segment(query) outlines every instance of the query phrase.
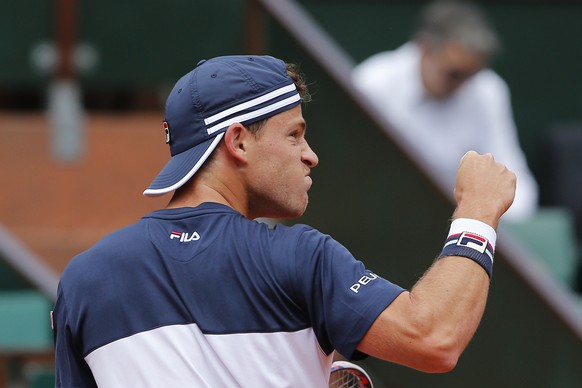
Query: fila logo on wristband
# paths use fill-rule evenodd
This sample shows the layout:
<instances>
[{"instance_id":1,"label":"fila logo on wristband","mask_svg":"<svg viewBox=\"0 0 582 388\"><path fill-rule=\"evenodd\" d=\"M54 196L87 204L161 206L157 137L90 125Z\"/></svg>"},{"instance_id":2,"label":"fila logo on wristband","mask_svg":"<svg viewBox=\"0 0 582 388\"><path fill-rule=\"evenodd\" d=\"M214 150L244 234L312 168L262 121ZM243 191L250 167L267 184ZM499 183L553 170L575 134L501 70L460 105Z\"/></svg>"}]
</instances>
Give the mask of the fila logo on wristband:
<instances>
[{"instance_id":1,"label":"fila logo on wristband","mask_svg":"<svg viewBox=\"0 0 582 388\"><path fill-rule=\"evenodd\" d=\"M483 237L473 233L467 232L463 232L460 236L456 244L460 246L465 246L476 250L480 252L480 253L484 253L488 243L487 239Z\"/></svg>"},{"instance_id":2,"label":"fila logo on wristband","mask_svg":"<svg viewBox=\"0 0 582 388\"><path fill-rule=\"evenodd\" d=\"M494 259L493 259L497 234L494 229L489 225L477 220L462 218L454 220L451 224L450 230L442 251L438 258L449 256L459 256L468 258L475 261L484 268L490 278L492 273Z\"/></svg>"},{"instance_id":3,"label":"fila logo on wristband","mask_svg":"<svg viewBox=\"0 0 582 388\"><path fill-rule=\"evenodd\" d=\"M484 237L472 232L463 232L459 234L450 235L447 240L444 247L446 248L452 245L460 247L464 247L472 249L482 254L486 254L492 262L493 261L494 249L487 239Z\"/></svg>"}]
</instances>

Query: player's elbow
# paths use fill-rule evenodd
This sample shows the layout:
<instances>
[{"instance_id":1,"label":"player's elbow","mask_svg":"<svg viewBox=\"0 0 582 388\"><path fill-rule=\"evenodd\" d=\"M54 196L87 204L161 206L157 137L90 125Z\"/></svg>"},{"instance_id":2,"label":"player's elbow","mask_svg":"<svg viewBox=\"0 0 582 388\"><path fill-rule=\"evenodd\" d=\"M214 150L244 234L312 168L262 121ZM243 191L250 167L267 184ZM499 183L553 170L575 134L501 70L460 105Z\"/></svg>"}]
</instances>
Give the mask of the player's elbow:
<instances>
[{"instance_id":1,"label":"player's elbow","mask_svg":"<svg viewBox=\"0 0 582 388\"><path fill-rule=\"evenodd\" d=\"M411 365L412 367L428 373L444 373L449 372L455 368L463 350L455 333L451 332L435 330L432 327L425 330L421 330L417 339L417 357L415 357L416 365Z\"/></svg>"},{"instance_id":2,"label":"player's elbow","mask_svg":"<svg viewBox=\"0 0 582 388\"><path fill-rule=\"evenodd\" d=\"M444 373L452 371L457 365L461 352L455 344L453 339L442 338L437 341L433 338L429 339L425 340L422 346L422 354L418 356L419 364L413 367L427 373Z\"/></svg>"},{"instance_id":3,"label":"player's elbow","mask_svg":"<svg viewBox=\"0 0 582 388\"><path fill-rule=\"evenodd\" d=\"M438 349L432 349L429 355L425 355L425 362L424 362L421 370L428 373L444 373L452 371L456 367L460 354L452 350Z\"/></svg>"}]
</instances>

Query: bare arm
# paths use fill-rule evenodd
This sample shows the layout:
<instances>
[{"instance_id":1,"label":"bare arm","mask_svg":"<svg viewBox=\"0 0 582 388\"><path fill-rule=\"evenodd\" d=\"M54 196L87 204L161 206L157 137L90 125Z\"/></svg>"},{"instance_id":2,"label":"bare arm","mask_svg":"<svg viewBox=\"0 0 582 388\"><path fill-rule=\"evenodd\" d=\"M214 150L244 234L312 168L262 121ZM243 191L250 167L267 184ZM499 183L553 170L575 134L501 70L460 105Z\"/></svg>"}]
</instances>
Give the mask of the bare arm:
<instances>
[{"instance_id":1,"label":"bare arm","mask_svg":"<svg viewBox=\"0 0 582 388\"><path fill-rule=\"evenodd\" d=\"M402 293L375 321L359 345L358 350L370 355L427 372L444 372L452 369L475 332L483 314L489 287L489 276L481 265L466 257L449 256L436 261L410 291ZM496 228L500 217L511 206L515 193L515 175L493 159L492 155L481 155L470 151L462 159L458 169L455 198L458 204L452 219L465 218L477 220Z\"/></svg>"}]
</instances>

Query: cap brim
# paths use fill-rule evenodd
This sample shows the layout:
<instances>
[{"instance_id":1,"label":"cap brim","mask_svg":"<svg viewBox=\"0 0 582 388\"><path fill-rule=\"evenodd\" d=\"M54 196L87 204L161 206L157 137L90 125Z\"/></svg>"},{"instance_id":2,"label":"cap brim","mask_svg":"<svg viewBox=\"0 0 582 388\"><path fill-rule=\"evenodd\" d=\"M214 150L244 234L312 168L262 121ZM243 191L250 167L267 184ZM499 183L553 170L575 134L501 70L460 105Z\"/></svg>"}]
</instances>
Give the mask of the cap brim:
<instances>
[{"instance_id":1,"label":"cap brim","mask_svg":"<svg viewBox=\"0 0 582 388\"><path fill-rule=\"evenodd\" d=\"M223 137L224 133L222 132L200 144L194 147L172 157L149 186L143 193L144 196L159 196L179 188L193 176L207 159Z\"/></svg>"}]
</instances>

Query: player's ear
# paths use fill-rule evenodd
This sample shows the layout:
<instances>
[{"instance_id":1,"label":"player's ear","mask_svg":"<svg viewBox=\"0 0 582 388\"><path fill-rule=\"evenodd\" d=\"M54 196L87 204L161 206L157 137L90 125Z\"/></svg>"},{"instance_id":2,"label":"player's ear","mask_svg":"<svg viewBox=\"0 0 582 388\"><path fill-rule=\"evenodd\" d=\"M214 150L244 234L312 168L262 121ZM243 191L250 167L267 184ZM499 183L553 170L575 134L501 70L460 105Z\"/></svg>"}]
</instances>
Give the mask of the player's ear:
<instances>
[{"instance_id":1,"label":"player's ear","mask_svg":"<svg viewBox=\"0 0 582 388\"><path fill-rule=\"evenodd\" d=\"M247 157L246 154L248 137L250 134L246 128L242 124L238 123L232 123L228 128L224 136L224 141L226 149L229 155L240 161L246 161Z\"/></svg>"}]
</instances>

